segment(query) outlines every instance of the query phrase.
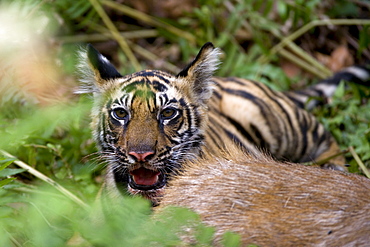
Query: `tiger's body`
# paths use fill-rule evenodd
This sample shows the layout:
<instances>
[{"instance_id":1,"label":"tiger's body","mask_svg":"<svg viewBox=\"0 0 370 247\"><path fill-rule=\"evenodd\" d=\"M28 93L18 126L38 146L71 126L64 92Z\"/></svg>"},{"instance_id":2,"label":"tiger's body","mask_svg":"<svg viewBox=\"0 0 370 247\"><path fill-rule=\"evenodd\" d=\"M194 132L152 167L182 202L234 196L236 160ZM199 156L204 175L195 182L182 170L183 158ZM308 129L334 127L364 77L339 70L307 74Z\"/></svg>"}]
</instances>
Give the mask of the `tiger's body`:
<instances>
[{"instance_id":1,"label":"tiger's body","mask_svg":"<svg viewBox=\"0 0 370 247\"><path fill-rule=\"evenodd\" d=\"M257 147L258 149L273 155L276 159L300 163L321 160L326 156L333 155L340 152L339 148L330 133L317 121L315 117L306 111L300 108L283 93L272 90L263 84L249 80L238 78L212 78L215 83L215 89L209 103L210 110L208 114L211 124L207 130L206 141L206 148L211 148L213 153L228 146L223 145L223 140L226 136L247 150L253 150ZM339 157L331 161L337 165L343 165L344 161L343 157ZM335 167L338 169L345 167Z\"/></svg>"},{"instance_id":2,"label":"tiger's body","mask_svg":"<svg viewBox=\"0 0 370 247\"><path fill-rule=\"evenodd\" d=\"M118 198L122 193L139 194L151 200L156 205L170 177L181 170L184 162L197 159L206 153L217 157L222 149L237 145L246 152L262 155L259 151L267 152L277 159L295 162L315 161L335 155L339 152L338 146L333 138L313 116L301 107L307 99L306 93L296 94L292 93L286 94L273 91L263 84L239 78L214 78L213 73L217 69L219 50L210 43L206 43L202 48L195 60L176 76L161 71L147 70L124 76L120 75L110 62L90 45L83 55L81 70L84 74L82 81L87 85L79 93L94 93L94 100L92 129L102 156L108 164L103 192ZM339 156L329 161L329 167L341 170L345 170L343 157ZM313 92L321 93L319 89Z\"/></svg>"}]
</instances>

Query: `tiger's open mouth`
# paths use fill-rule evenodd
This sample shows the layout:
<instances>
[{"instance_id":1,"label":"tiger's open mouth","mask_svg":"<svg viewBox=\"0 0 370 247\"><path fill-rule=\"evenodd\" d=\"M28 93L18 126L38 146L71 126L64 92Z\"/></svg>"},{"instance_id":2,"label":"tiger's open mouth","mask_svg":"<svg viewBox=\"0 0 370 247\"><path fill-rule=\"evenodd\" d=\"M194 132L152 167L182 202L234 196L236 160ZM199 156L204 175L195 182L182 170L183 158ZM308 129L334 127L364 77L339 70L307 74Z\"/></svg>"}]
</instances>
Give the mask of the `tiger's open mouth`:
<instances>
[{"instance_id":1,"label":"tiger's open mouth","mask_svg":"<svg viewBox=\"0 0 370 247\"><path fill-rule=\"evenodd\" d=\"M140 168L130 171L129 181L129 185L132 189L143 190L154 190L162 188L166 183L166 178L164 174L162 172L148 169L141 167Z\"/></svg>"}]
</instances>

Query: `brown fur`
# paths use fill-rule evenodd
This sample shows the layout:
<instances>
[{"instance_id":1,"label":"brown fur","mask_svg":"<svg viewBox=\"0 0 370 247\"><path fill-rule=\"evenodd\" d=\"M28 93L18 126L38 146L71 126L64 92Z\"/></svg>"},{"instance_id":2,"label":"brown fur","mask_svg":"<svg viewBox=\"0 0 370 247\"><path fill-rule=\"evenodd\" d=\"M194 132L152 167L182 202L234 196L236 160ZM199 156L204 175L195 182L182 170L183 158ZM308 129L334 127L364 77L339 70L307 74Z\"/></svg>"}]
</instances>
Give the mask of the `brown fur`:
<instances>
[{"instance_id":1,"label":"brown fur","mask_svg":"<svg viewBox=\"0 0 370 247\"><path fill-rule=\"evenodd\" d=\"M268 158L257 158L243 154L238 151L233 151L221 159L208 157L207 159L188 164L186 171L171 182L159 207L159 211L169 205L188 207L201 215L203 222L218 229L215 243L219 243L220 235L226 231L233 231L240 234L243 244L255 244L262 246L364 246L370 245L370 180L364 177L337 171L327 170L293 164L287 164L276 162Z\"/></svg>"}]
</instances>

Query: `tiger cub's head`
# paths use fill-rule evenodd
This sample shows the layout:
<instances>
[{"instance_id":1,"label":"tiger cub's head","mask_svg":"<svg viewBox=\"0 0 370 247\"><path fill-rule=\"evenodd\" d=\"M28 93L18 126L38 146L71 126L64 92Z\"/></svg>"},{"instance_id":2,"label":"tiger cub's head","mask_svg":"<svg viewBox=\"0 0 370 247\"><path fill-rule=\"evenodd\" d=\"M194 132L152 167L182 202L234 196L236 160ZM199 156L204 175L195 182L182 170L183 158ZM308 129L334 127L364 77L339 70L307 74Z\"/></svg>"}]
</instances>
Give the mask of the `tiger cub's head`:
<instances>
[{"instance_id":1,"label":"tiger cub's head","mask_svg":"<svg viewBox=\"0 0 370 247\"><path fill-rule=\"evenodd\" d=\"M147 70L128 75L122 76L106 58L90 45L81 54L82 60L80 68L82 75L82 81L85 85L80 88L79 93L94 93L94 104L92 112L92 126L94 137L103 157L108 163L108 174L107 179L114 180L107 183L119 185L132 194L140 194L154 201L161 193L171 175L180 170L184 161L197 157L203 144L205 128L207 124L207 102L212 94L212 83L211 78L219 63L218 56L220 52L210 43L206 43L201 49L195 60L176 76L161 71Z\"/></svg>"}]
</instances>

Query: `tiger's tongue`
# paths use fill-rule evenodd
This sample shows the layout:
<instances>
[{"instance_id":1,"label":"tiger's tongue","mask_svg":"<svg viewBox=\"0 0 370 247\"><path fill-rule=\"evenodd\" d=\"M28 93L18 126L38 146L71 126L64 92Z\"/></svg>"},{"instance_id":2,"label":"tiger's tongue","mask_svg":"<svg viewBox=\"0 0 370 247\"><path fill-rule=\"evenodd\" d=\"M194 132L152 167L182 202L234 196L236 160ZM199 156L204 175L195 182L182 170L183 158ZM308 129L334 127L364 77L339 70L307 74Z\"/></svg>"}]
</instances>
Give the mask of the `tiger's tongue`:
<instances>
[{"instance_id":1,"label":"tiger's tongue","mask_svg":"<svg viewBox=\"0 0 370 247\"><path fill-rule=\"evenodd\" d=\"M158 182L158 175L161 173L157 171L153 171L145 168L140 168L131 172L131 174L135 183L139 185L144 185L148 186L153 185Z\"/></svg>"}]
</instances>

